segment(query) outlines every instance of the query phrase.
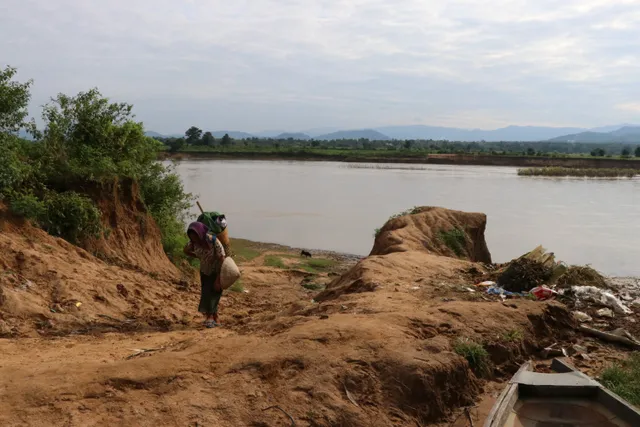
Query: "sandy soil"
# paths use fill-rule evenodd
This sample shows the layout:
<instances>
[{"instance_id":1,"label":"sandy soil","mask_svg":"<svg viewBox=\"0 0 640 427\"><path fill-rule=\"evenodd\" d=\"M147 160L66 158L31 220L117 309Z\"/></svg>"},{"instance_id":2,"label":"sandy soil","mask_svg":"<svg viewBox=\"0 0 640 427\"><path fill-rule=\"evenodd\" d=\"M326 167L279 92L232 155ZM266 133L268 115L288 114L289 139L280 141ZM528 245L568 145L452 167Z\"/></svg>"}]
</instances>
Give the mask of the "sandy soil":
<instances>
[{"instance_id":1,"label":"sandy soil","mask_svg":"<svg viewBox=\"0 0 640 427\"><path fill-rule=\"evenodd\" d=\"M560 303L493 299L469 290L485 267L467 260L441 256L437 251L408 248L360 260L329 254L314 253L314 263L298 257L299 251L238 241L243 283L223 296L221 314L222 328L204 330L195 311L198 297L197 283L165 264L158 274L135 265L116 265L28 226L5 219L0 236L0 333L6 338L0 340L0 425L5 426L383 426L468 425L460 411L471 406L475 425L480 425L504 383L523 362L556 341L568 346L577 341L590 345L594 360L580 363L591 373L625 352L576 335L570 314ZM486 377L475 376L465 359L453 352L453 343L461 337L481 342L490 354L492 372Z\"/></svg>"}]
</instances>

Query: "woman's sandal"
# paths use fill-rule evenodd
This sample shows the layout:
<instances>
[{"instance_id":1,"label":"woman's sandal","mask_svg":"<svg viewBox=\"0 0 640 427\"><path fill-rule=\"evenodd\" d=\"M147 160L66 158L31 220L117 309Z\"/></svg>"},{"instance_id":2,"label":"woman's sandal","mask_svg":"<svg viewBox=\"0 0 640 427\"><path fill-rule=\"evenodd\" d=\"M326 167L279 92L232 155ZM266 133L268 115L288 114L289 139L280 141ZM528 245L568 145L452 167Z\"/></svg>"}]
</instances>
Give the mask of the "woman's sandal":
<instances>
[{"instance_id":1,"label":"woman's sandal","mask_svg":"<svg viewBox=\"0 0 640 427\"><path fill-rule=\"evenodd\" d=\"M204 322L204 326L207 328L216 328L214 327L218 326L216 322L212 320L211 320Z\"/></svg>"}]
</instances>

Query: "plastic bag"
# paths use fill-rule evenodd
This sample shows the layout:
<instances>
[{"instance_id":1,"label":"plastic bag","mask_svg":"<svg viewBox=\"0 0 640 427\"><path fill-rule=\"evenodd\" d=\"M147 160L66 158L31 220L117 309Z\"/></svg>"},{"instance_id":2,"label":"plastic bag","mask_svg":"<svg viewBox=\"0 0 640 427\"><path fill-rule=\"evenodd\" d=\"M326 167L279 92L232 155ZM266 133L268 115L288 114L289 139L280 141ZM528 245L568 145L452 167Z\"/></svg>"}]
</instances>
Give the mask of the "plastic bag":
<instances>
[{"instance_id":1,"label":"plastic bag","mask_svg":"<svg viewBox=\"0 0 640 427\"><path fill-rule=\"evenodd\" d=\"M606 306L612 309L617 313L622 314L631 314L632 310L622 303L623 302L609 292L593 286L575 286L571 289L579 300L589 301Z\"/></svg>"},{"instance_id":2,"label":"plastic bag","mask_svg":"<svg viewBox=\"0 0 640 427\"><path fill-rule=\"evenodd\" d=\"M530 293L534 295L538 300L546 300L555 297L556 294L557 296L557 292L547 287L543 286L539 286L530 290Z\"/></svg>"}]
</instances>

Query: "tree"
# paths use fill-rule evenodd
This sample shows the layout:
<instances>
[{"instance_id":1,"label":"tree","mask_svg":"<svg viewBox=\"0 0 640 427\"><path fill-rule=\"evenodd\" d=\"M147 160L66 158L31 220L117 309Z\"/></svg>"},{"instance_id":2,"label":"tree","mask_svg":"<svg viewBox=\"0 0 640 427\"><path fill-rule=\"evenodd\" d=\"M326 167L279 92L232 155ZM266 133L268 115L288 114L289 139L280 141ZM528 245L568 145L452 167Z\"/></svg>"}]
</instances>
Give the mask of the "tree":
<instances>
[{"instance_id":1,"label":"tree","mask_svg":"<svg viewBox=\"0 0 640 427\"><path fill-rule=\"evenodd\" d=\"M597 148L591 151L591 156L598 157L604 157L606 153L604 149L602 148Z\"/></svg>"},{"instance_id":2,"label":"tree","mask_svg":"<svg viewBox=\"0 0 640 427\"><path fill-rule=\"evenodd\" d=\"M316 148L320 146L320 141L314 140L311 143L312 147Z\"/></svg>"},{"instance_id":3,"label":"tree","mask_svg":"<svg viewBox=\"0 0 640 427\"><path fill-rule=\"evenodd\" d=\"M636 148L634 153L635 157L640 157L640 146L636 147Z\"/></svg>"},{"instance_id":4,"label":"tree","mask_svg":"<svg viewBox=\"0 0 640 427\"><path fill-rule=\"evenodd\" d=\"M60 94L42 109L45 126L43 141L47 159L43 163L49 168L63 181L68 181L74 178L88 180L100 181L117 177L128 177L136 179L156 161L157 151L161 145L158 141L144 135L143 123L135 121L132 112L132 105L124 103L112 103L95 88L72 97Z\"/></svg>"},{"instance_id":5,"label":"tree","mask_svg":"<svg viewBox=\"0 0 640 427\"><path fill-rule=\"evenodd\" d=\"M202 134L202 130L194 126L191 126L185 133L186 140L187 144L192 145L198 145L200 142Z\"/></svg>"},{"instance_id":6,"label":"tree","mask_svg":"<svg viewBox=\"0 0 640 427\"><path fill-rule=\"evenodd\" d=\"M214 146L215 144L215 138L212 134L212 133L208 131L206 132L205 132L201 139L202 145L209 146Z\"/></svg>"},{"instance_id":7,"label":"tree","mask_svg":"<svg viewBox=\"0 0 640 427\"><path fill-rule=\"evenodd\" d=\"M184 138L171 138L166 141L166 145L170 146L169 147L169 151L173 153L173 152L177 152L179 151L185 146L186 142Z\"/></svg>"},{"instance_id":8,"label":"tree","mask_svg":"<svg viewBox=\"0 0 640 427\"><path fill-rule=\"evenodd\" d=\"M231 139L229 135L227 134L225 134L222 138L221 144L226 147L230 145L231 145Z\"/></svg>"},{"instance_id":9,"label":"tree","mask_svg":"<svg viewBox=\"0 0 640 427\"><path fill-rule=\"evenodd\" d=\"M7 67L3 70L0 69L0 133L15 133L24 128L32 133L35 132L35 122L26 122L25 120L28 114L27 107L31 97L30 93L31 79L24 83L17 82L11 80L17 72L16 68Z\"/></svg>"},{"instance_id":10,"label":"tree","mask_svg":"<svg viewBox=\"0 0 640 427\"><path fill-rule=\"evenodd\" d=\"M530 156L534 156L536 153L534 148L529 147L527 150L527 155Z\"/></svg>"},{"instance_id":11,"label":"tree","mask_svg":"<svg viewBox=\"0 0 640 427\"><path fill-rule=\"evenodd\" d=\"M629 157L631 154L631 149L628 147L624 147L621 152L621 156L624 157Z\"/></svg>"},{"instance_id":12,"label":"tree","mask_svg":"<svg viewBox=\"0 0 640 427\"><path fill-rule=\"evenodd\" d=\"M411 140L406 140L404 143L404 148L407 150L411 150L411 149L413 145L413 141Z\"/></svg>"}]
</instances>

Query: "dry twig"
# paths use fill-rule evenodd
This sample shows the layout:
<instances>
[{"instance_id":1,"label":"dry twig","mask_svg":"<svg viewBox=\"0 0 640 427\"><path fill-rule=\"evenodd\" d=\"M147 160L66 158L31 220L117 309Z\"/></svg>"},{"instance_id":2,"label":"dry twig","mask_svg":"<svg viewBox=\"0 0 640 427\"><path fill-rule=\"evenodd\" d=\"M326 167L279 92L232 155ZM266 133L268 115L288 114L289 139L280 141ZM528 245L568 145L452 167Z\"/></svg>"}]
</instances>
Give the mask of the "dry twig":
<instances>
[{"instance_id":1,"label":"dry twig","mask_svg":"<svg viewBox=\"0 0 640 427\"><path fill-rule=\"evenodd\" d=\"M284 414L290 419L291 423L291 427L296 427L296 424L294 418L288 413L279 406L275 405L273 406L268 407L262 410L265 411L273 409L276 409L283 413Z\"/></svg>"}]
</instances>

